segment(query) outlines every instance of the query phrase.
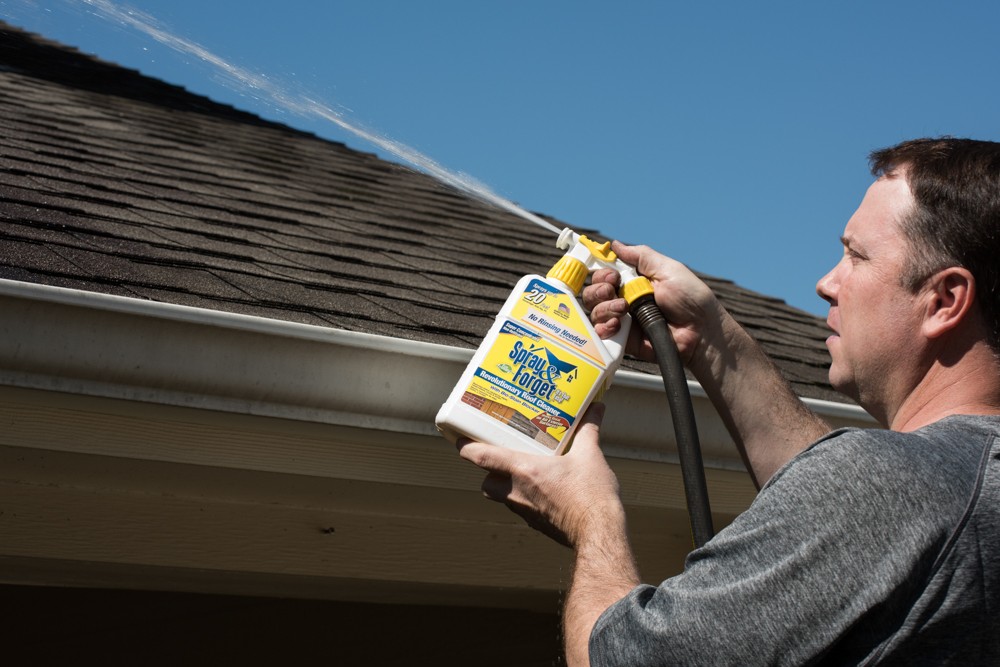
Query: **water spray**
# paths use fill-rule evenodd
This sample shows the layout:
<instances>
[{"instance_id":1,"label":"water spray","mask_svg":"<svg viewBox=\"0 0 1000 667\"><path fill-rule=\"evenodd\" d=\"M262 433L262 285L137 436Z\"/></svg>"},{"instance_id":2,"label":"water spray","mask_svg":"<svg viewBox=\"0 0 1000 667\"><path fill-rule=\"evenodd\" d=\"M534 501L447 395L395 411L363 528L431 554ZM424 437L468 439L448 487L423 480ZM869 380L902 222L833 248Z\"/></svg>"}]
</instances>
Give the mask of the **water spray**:
<instances>
[{"instance_id":1,"label":"water spray","mask_svg":"<svg viewBox=\"0 0 1000 667\"><path fill-rule=\"evenodd\" d=\"M200 45L167 32L151 15L104 0L81 0L98 16L136 30L176 51L198 59L218 69L227 79L266 97L281 108L301 116L324 119L462 191L516 215L558 236L557 246L567 252L546 277L526 276L518 283L456 389L438 414L438 427L451 438L460 433L497 444L513 442L530 451L562 453L569 448L577 420L588 405L605 391L622 359L631 319L636 319L654 345L673 419L695 546L700 546L712 537L712 523L693 410L681 361L663 314L655 304L651 283L610 251L610 244L598 244L567 229L562 230L502 197L468 175L451 172L418 151L348 121L342 113L308 96L292 94L266 77L235 66ZM605 267L617 270L622 276L621 294L629 303L631 316L616 336L603 342L597 335L577 298L589 272ZM500 338L517 347L497 352L487 344ZM488 370L479 366L487 353L496 355ZM481 424L472 430L458 427L457 422ZM499 377L510 370L510 380Z\"/></svg>"},{"instance_id":2,"label":"water spray","mask_svg":"<svg viewBox=\"0 0 1000 667\"><path fill-rule=\"evenodd\" d=\"M80 0L97 15L107 20L138 31L176 52L196 58L221 72L225 79L268 99L278 107L299 116L317 118L331 123L434 177L439 180L479 199L523 218L555 234L561 230L538 216L527 211L494 192L488 187L467 174L450 171L434 160L413 148L364 127L347 119L344 114L308 95L293 93L262 74L252 72L229 62L197 43L171 33L149 14L106 0Z\"/></svg>"}]
</instances>

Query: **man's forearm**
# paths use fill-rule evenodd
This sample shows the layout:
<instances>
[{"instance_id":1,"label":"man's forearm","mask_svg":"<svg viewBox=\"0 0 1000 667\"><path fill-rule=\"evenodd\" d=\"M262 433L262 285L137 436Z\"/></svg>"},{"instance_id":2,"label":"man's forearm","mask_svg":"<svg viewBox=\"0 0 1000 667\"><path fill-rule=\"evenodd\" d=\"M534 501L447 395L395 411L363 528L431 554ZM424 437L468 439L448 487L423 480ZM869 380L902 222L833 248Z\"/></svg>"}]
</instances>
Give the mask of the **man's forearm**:
<instances>
[{"instance_id":1,"label":"man's forearm","mask_svg":"<svg viewBox=\"0 0 1000 667\"><path fill-rule=\"evenodd\" d=\"M603 534L590 536L576 547L576 559L571 584L566 597L563 620L567 666L572 667L589 667L589 639L594 625L603 612L615 602L627 595L640 581L623 517L609 521Z\"/></svg>"},{"instance_id":2,"label":"man's forearm","mask_svg":"<svg viewBox=\"0 0 1000 667\"><path fill-rule=\"evenodd\" d=\"M804 405L792 391L773 363L750 336L728 313L724 313L721 325L714 338L702 341L706 348L692 365L692 371L708 394L741 452L758 486L762 485L784 464L812 442L829 431L830 426Z\"/></svg>"}]
</instances>

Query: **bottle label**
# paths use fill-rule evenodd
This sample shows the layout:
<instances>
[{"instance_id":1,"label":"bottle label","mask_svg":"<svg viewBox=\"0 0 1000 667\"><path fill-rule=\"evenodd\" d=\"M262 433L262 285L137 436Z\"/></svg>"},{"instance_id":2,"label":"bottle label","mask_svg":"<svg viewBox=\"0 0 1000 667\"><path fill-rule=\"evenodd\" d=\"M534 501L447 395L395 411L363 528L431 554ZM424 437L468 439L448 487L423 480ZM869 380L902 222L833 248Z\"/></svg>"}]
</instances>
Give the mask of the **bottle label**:
<instances>
[{"instance_id":1,"label":"bottle label","mask_svg":"<svg viewBox=\"0 0 1000 667\"><path fill-rule=\"evenodd\" d=\"M521 298L512 310L511 317L545 333L549 337L593 359L603 368L605 364L598 348L598 343L590 338L584 315L575 298L539 279L534 279L527 286Z\"/></svg>"},{"instance_id":2,"label":"bottle label","mask_svg":"<svg viewBox=\"0 0 1000 667\"><path fill-rule=\"evenodd\" d=\"M587 328L571 326L583 321L579 308L572 297L537 279L529 284L499 331L465 391L462 401L552 450L558 450L583 410L585 401L596 383L600 382L606 365L597 353L596 345L589 340Z\"/></svg>"}]
</instances>

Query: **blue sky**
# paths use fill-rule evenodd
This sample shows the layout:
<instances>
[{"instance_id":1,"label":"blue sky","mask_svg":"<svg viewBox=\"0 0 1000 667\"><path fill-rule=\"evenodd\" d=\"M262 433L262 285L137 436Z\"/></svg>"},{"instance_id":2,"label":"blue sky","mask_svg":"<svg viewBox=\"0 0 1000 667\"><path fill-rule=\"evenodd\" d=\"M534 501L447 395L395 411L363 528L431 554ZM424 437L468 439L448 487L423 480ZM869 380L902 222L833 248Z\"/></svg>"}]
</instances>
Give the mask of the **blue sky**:
<instances>
[{"instance_id":1,"label":"blue sky","mask_svg":"<svg viewBox=\"0 0 1000 667\"><path fill-rule=\"evenodd\" d=\"M1000 2L718 2L466 1L290 0L134 0L117 4L153 16L162 27L283 88L307 93L361 126L412 147L452 171L466 173L524 207L631 242L646 243L706 273L724 277L814 313L826 313L812 286L840 255L839 234L870 182L865 156L873 149L918 136L951 135L1000 140L1000 90L995 69L1000 60ZM162 46L146 35L96 16L85 0L0 0L0 18L216 99L366 151L385 152L329 122L295 115L227 79L199 59ZM539 229L539 242L555 242L549 233Z\"/></svg>"}]
</instances>

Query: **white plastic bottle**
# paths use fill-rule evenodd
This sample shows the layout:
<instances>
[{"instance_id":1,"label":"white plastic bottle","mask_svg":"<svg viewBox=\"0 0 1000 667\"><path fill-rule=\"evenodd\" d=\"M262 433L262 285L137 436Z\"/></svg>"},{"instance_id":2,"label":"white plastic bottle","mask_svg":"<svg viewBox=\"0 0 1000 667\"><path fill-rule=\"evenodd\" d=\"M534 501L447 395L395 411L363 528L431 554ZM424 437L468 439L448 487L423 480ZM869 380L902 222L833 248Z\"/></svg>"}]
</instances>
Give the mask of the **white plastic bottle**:
<instances>
[{"instance_id":1,"label":"white plastic bottle","mask_svg":"<svg viewBox=\"0 0 1000 667\"><path fill-rule=\"evenodd\" d=\"M435 420L437 428L453 443L462 435L487 443L542 454L563 454L569 447L576 428L588 405L608 387L622 359L631 321L626 317L619 332L611 339L601 340L577 298L589 272L604 265L635 272L617 260L609 244L598 244L567 229L559 236L559 247L569 250L545 277L530 274L520 279L446 402L441 407Z\"/></svg>"}]
</instances>

